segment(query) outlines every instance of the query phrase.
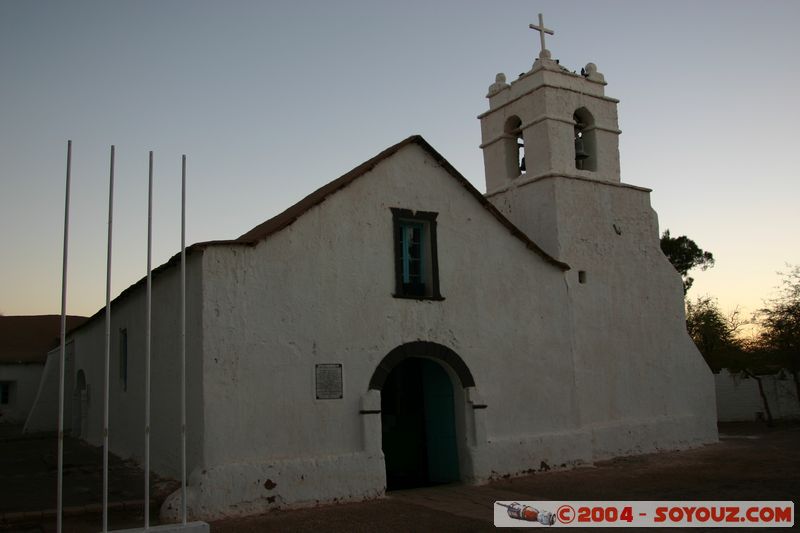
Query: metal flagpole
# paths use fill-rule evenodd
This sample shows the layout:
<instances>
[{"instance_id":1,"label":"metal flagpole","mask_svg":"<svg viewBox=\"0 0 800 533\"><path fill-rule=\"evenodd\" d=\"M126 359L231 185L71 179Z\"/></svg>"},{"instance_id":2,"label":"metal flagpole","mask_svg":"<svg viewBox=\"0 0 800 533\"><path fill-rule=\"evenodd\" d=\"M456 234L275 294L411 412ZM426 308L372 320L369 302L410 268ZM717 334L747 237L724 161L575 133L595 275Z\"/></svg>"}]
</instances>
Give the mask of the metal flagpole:
<instances>
[{"instance_id":1,"label":"metal flagpole","mask_svg":"<svg viewBox=\"0 0 800 533\"><path fill-rule=\"evenodd\" d=\"M106 287L106 327L104 373L104 408L103 431L103 527L103 533L108 531L108 432L109 418L109 377L110 355L111 321L110 295L111 289L112 230L113 212L114 161L115 157L115 148L112 144L110 154L109 201L108 220L107 270Z\"/></svg>"},{"instance_id":2,"label":"metal flagpole","mask_svg":"<svg viewBox=\"0 0 800 533\"><path fill-rule=\"evenodd\" d=\"M187 524L186 457L186 265L185 254L186 250L185 243L186 195L186 155L182 155L182 193L181 222L181 450L182 472L181 486L182 502L182 524Z\"/></svg>"},{"instance_id":3,"label":"metal flagpole","mask_svg":"<svg viewBox=\"0 0 800 533\"><path fill-rule=\"evenodd\" d=\"M66 185L65 202L63 248L62 277L61 308L59 372L59 400L58 423L57 494L57 533L62 532L63 473L64 406L64 385L66 320L67 271L69 208L71 171L72 141L68 139L67 152Z\"/></svg>"},{"instance_id":4,"label":"metal flagpole","mask_svg":"<svg viewBox=\"0 0 800 533\"><path fill-rule=\"evenodd\" d=\"M144 529L149 529L150 510L149 506L150 494L149 480L150 460L150 413L151 377L151 339L152 275L151 261L152 257L152 201L153 179L153 152L149 151L148 180L148 218L147 241L147 278L146 301L146 334L145 357L145 422L144 465Z\"/></svg>"}]
</instances>

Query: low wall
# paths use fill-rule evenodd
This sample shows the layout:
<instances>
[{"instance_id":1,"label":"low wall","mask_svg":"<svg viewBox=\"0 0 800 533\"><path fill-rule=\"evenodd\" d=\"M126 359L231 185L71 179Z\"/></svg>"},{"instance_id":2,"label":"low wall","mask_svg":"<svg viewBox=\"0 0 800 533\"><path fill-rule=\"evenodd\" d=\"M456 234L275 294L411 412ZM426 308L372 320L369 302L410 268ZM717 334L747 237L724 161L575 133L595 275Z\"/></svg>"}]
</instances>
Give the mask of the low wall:
<instances>
[{"instance_id":1,"label":"low wall","mask_svg":"<svg viewBox=\"0 0 800 533\"><path fill-rule=\"evenodd\" d=\"M766 414L756 379L731 373L727 369L723 369L718 373L714 375L717 401L718 418L719 422L740 421L751 421L765 418ZM793 379L788 372L781 372L777 374L760 376L765 395L773 418L777 420L784 419L800 418L800 405Z\"/></svg>"}]
</instances>

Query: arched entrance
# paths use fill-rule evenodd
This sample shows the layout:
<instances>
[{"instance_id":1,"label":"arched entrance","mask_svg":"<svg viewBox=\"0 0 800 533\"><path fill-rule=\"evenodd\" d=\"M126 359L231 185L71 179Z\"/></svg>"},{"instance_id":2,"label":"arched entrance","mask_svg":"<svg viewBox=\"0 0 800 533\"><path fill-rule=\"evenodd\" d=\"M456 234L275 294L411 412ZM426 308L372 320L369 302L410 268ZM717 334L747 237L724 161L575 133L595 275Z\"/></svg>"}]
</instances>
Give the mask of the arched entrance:
<instances>
[{"instance_id":1,"label":"arched entrance","mask_svg":"<svg viewBox=\"0 0 800 533\"><path fill-rule=\"evenodd\" d=\"M463 388L475 386L472 376L465 364L452 350L438 344L419 341L400 346L388 354L377 368L369 387L381 391L381 436L386 470L387 490L401 489L447 483L460 480L459 434L463 435L463 427L459 427L456 407L463 409Z\"/></svg>"},{"instance_id":2,"label":"arched entrance","mask_svg":"<svg viewBox=\"0 0 800 533\"><path fill-rule=\"evenodd\" d=\"M84 371L82 369L77 372L76 386L74 392L72 431L73 436L86 439L88 435L88 398L86 380Z\"/></svg>"},{"instance_id":3,"label":"arched entrance","mask_svg":"<svg viewBox=\"0 0 800 533\"><path fill-rule=\"evenodd\" d=\"M388 490L408 488L445 483L459 480L459 465L454 414L453 388L449 377L444 369L434 360L413 357L405 360L396 366L388 376L381 393L382 446L385 459Z\"/></svg>"}]
</instances>

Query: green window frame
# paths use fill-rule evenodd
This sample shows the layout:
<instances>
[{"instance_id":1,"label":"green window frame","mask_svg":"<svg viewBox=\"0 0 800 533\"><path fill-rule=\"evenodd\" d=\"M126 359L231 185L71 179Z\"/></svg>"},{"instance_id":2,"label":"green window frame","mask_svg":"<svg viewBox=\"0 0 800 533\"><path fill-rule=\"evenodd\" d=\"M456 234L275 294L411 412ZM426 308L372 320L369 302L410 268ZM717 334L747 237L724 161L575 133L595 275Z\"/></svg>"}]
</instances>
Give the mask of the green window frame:
<instances>
[{"instance_id":1,"label":"green window frame","mask_svg":"<svg viewBox=\"0 0 800 533\"><path fill-rule=\"evenodd\" d=\"M402 277L404 285L417 287L424 293L425 278L424 267L424 248L425 244L424 239L424 224L417 222L400 220L401 232Z\"/></svg>"},{"instance_id":2,"label":"green window frame","mask_svg":"<svg viewBox=\"0 0 800 533\"><path fill-rule=\"evenodd\" d=\"M442 300L439 290L437 241L436 236L436 219L438 214L434 212L413 211L408 209L392 208L395 245L395 289L394 296L400 298L429 299Z\"/></svg>"}]
</instances>

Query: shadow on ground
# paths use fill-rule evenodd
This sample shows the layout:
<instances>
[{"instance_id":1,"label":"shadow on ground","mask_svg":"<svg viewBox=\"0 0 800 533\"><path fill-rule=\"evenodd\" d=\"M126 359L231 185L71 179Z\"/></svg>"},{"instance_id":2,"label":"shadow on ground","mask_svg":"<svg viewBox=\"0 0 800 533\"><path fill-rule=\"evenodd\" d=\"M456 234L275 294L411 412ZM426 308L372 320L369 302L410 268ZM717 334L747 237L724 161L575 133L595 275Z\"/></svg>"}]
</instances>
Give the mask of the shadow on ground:
<instances>
[{"instance_id":1,"label":"shadow on ground","mask_svg":"<svg viewBox=\"0 0 800 533\"><path fill-rule=\"evenodd\" d=\"M57 505L57 458L58 442L54 433L23 435L20 426L0 425L0 530L23 531L44 531L43 524L54 518ZM97 531L101 529L103 473L102 468L102 448L92 446L78 439L64 437L63 499L65 531ZM144 511L144 473L134 460L124 460L109 453L109 528L133 527L143 523ZM160 504L179 484L173 480L166 480L151 475L151 516L157 517Z\"/></svg>"}]
</instances>

